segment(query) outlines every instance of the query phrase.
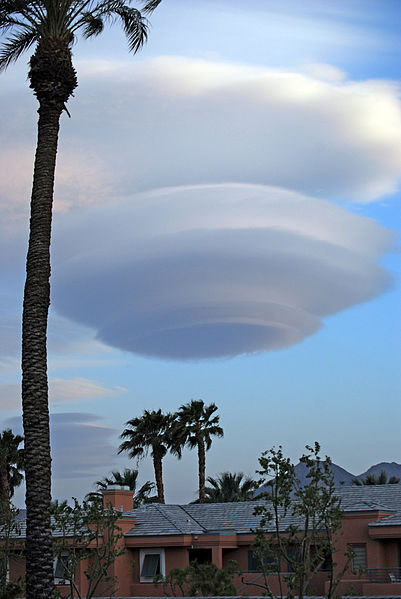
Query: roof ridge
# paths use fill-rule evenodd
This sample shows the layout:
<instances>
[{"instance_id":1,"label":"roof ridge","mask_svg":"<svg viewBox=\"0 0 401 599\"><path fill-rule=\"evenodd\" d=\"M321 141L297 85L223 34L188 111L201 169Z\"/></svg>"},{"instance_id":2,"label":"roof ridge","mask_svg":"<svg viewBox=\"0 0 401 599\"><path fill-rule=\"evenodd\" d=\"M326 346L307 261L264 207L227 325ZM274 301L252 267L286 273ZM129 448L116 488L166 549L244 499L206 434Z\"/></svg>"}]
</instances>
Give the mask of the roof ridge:
<instances>
[{"instance_id":1,"label":"roof ridge","mask_svg":"<svg viewBox=\"0 0 401 599\"><path fill-rule=\"evenodd\" d=\"M175 527L180 533L185 534L185 531L180 528L168 514L164 508L167 506L160 504L154 504L155 509ZM178 507L186 513L183 509L181 505L174 504L174 507Z\"/></svg>"},{"instance_id":2,"label":"roof ridge","mask_svg":"<svg viewBox=\"0 0 401 599\"><path fill-rule=\"evenodd\" d=\"M192 515L184 508L187 506L180 505L179 507L192 519L197 523L202 530L202 531L207 532L207 529ZM194 504L190 504L188 505L192 505Z\"/></svg>"}]
</instances>

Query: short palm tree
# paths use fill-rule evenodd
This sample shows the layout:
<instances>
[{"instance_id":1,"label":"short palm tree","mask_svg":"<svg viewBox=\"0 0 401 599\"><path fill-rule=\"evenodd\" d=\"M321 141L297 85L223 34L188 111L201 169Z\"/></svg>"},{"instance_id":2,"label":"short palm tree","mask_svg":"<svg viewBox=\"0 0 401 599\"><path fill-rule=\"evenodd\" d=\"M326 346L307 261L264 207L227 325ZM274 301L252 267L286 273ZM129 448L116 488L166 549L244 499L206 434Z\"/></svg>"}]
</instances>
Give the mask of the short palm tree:
<instances>
[{"instance_id":1,"label":"short palm tree","mask_svg":"<svg viewBox=\"0 0 401 599\"><path fill-rule=\"evenodd\" d=\"M163 478L163 470L162 463L163 459L171 447L171 430L173 422L173 416L170 414L164 414L160 409L156 411L151 411L145 410L142 416L130 420L125 424L130 428L126 428L119 437L126 440L119 446L119 453L127 452L130 458L135 458L140 459L146 456L150 450L152 458L155 476L158 499L159 503L165 503Z\"/></svg>"},{"instance_id":2,"label":"short palm tree","mask_svg":"<svg viewBox=\"0 0 401 599\"><path fill-rule=\"evenodd\" d=\"M133 507L135 508L145 503L153 502L153 498L149 496L155 486L153 482L147 481L137 490L138 469L133 469L125 468L123 472L116 471L112 471L111 476L103 478L102 480L96 481L97 491L87 494L86 500L97 501L102 504L103 500L102 490L107 488L110 485L127 486L133 493Z\"/></svg>"},{"instance_id":3,"label":"short palm tree","mask_svg":"<svg viewBox=\"0 0 401 599\"><path fill-rule=\"evenodd\" d=\"M400 483L400 479L395 476L388 477L386 471L382 470L379 475L373 474L374 473L367 474L365 478L359 479L353 479L351 483L358 486L362 486L366 485L369 486L373 485L396 484Z\"/></svg>"},{"instance_id":4,"label":"short palm tree","mask_svg":"<svg viewBox=\"0 0 401 599\"><path fill-rule=\"evenodd\" d=\"M31 200L30 232L26 268L26 280L24 292L22 356L22 392L25 451L27 525L26 544L26 599L46 599L53 596L53 554L50 521L50 469L51 465L49 431L47 365L47 324L50 299L50 246L53 192L60 117L77 85L76 73L72 63L72 45L80 31L85 38L101 34L105 24L120 20L127 37L130 51L134 53L140 49L147 37L147 22L141 11L130 6L132 0L1 0L0 5L0 71L5 69L26 51L33 48L28 76L31 87L39 103L38 133ZM141 0L144 15L154 10L162 0Z\"/></svg>"},{"instance_id":5,"label":"short palm tree","mask_svg":"<svg viewBox=\"0 0 401 599\"><path fill-rule=\"evenodd\" d=\"M198 456L199 503L205 503L205 481L206 459L206 451L210 449L212 442L212 437L223 437L223 430L219 425L219 415L216 414L217 406L213 403L207 406L204 404L203 400L191 400L189 403L181 406L175 416L176 421L173 431L174 446L177 454L179 457L181 449L185 446L191 449L197 448Z\"/></svg>"},{"instance_id":6,"label":"short palm tree","mask_svg":"<svg viewBox=\"0 0 401 599\"><path fill-rule=\"evenodd\" d=\"M208 477L207 482L210 486L205 486L205 502L210 503L236 502L249 501L254 498L254 492L257 487L257 482L250 477L246 476L241 472L235 473L223 472L216 478Z\"/></svg>"},{"instance_id":7,"label":"short palm tree","mask_svg":"<svg viewBox=\"0 0 401 599\"><path fill-rule=\"evenodd\" d=\"M24 469L24 450L18 446L25 440L19 435L14 435L11 429L6 429L0 435L0 502L8 505L14 493L14 489L22 483L24 477L22 473Z\"/></svg>"}]
</instances>

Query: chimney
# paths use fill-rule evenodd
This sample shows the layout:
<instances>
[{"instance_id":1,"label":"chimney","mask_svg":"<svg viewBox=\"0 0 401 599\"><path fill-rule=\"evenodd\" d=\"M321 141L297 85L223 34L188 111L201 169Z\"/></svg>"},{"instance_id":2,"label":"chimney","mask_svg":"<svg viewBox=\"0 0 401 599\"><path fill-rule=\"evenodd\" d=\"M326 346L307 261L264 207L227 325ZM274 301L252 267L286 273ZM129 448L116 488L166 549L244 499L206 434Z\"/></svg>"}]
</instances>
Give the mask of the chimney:
<instances>
[{"instance_id":1,"label":"chimney","mask_svg":"<svg viewBox=\"0 0 401 599\"><path fill-rule=\"evenodd\" d=\"M105 489L103 491L103 506L107 507L110 505L120 512L124 512L133 509L133 492L128 486L110 485Z\"/></svg>"}]
</instances>

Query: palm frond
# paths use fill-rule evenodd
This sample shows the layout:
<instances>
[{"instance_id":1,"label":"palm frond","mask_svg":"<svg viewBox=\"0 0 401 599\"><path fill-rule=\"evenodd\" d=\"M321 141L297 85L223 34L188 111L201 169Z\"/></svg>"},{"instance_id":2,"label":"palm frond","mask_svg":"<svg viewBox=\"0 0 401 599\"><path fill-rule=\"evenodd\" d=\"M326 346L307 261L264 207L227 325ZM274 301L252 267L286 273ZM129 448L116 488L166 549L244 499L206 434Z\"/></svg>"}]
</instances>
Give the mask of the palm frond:
<instances>
[{"instance_id":1,"label":"palm frond","mask_svg":"<svg viewBox=\"0 0 401 599\"><path fill-rule=\"evenodd\" d=\"M0 31L4 32L13 27L19 27L24 28L26 27L26 23L22 20L15 17L9 16L7 15L3 17L0 13Z\"/></svg>"},{"instance_id":2,"label":"palm frond","mask_svg":"<svg viewBox=\"0 0 401 599\"><path fill-rule=\"evenodd\" d=\"M14 62L27 50L32 46L37 39L37 33L31 29L28 29L12 37L8 38L8 41L2 45L0 52L0 72L4 71L10 64Z\"/></svg>"},{"instance_id":3,"label":"palm frond","mask_svg":"<svg viewBox=\"0 0 401 599\"><path fill-rule=\"evenodd\" d=\"M159 5L162 1L163 0L143 0L141 1L145 3L145 5L141 11L141 12L145 14L149 14L153 12Z\"/></svg>"},{"instance_id":4,"label":"palm frond","mask_svg":"<svg viewBox=\"0 0 401 599\"><path fill-rule=\"evenodd\" d=\"M82 19L83 24L84 22L83 36L86 38L99 35L104 30L104 24L102 19L100 16L96 16L88 12L83 14Z\"/></svg>"},{"instance_id":5,"label":"palm frond","mask_svg":"<svg viewBox=\"0 0 401 599\"><path fill-rule=\"evenodd\" d=\"M140 50L142 46L146 43L148 35L148 20L142 16L141 12L136 9L124 5L115 11L121 19L126 37L128 38L129 50L135 54Z\"/></svg>"}]
</instances>

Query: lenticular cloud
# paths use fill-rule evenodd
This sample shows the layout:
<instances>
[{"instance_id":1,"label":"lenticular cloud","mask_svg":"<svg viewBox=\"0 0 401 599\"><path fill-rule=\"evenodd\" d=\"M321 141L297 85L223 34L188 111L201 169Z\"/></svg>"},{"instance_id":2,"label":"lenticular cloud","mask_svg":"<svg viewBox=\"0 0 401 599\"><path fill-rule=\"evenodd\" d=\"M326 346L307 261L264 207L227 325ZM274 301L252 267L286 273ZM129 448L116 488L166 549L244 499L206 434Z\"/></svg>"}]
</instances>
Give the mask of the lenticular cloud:
<instances>
[{"instance_id":1,"label":"lenticular cloud","mask_svg":"<svg viewBox=\"0 0 401 599\"><path fill-rule=\"evenodd\" d=\"M108 344L141 355L180 360L222 357L280 349L298 343L319 329L325 317L372 298L390 286L390 278L377 261L390 244L392 234L369 219L355 215L331 203L277 188L256 185L222 184L161 189L136 195L121 203L75 215L66 215L56 234L54 296L53 305L60 314L95 328L99 339ZM74 237L74 247L70 247L70 238Z\"/></svg>"}]
</instances>

